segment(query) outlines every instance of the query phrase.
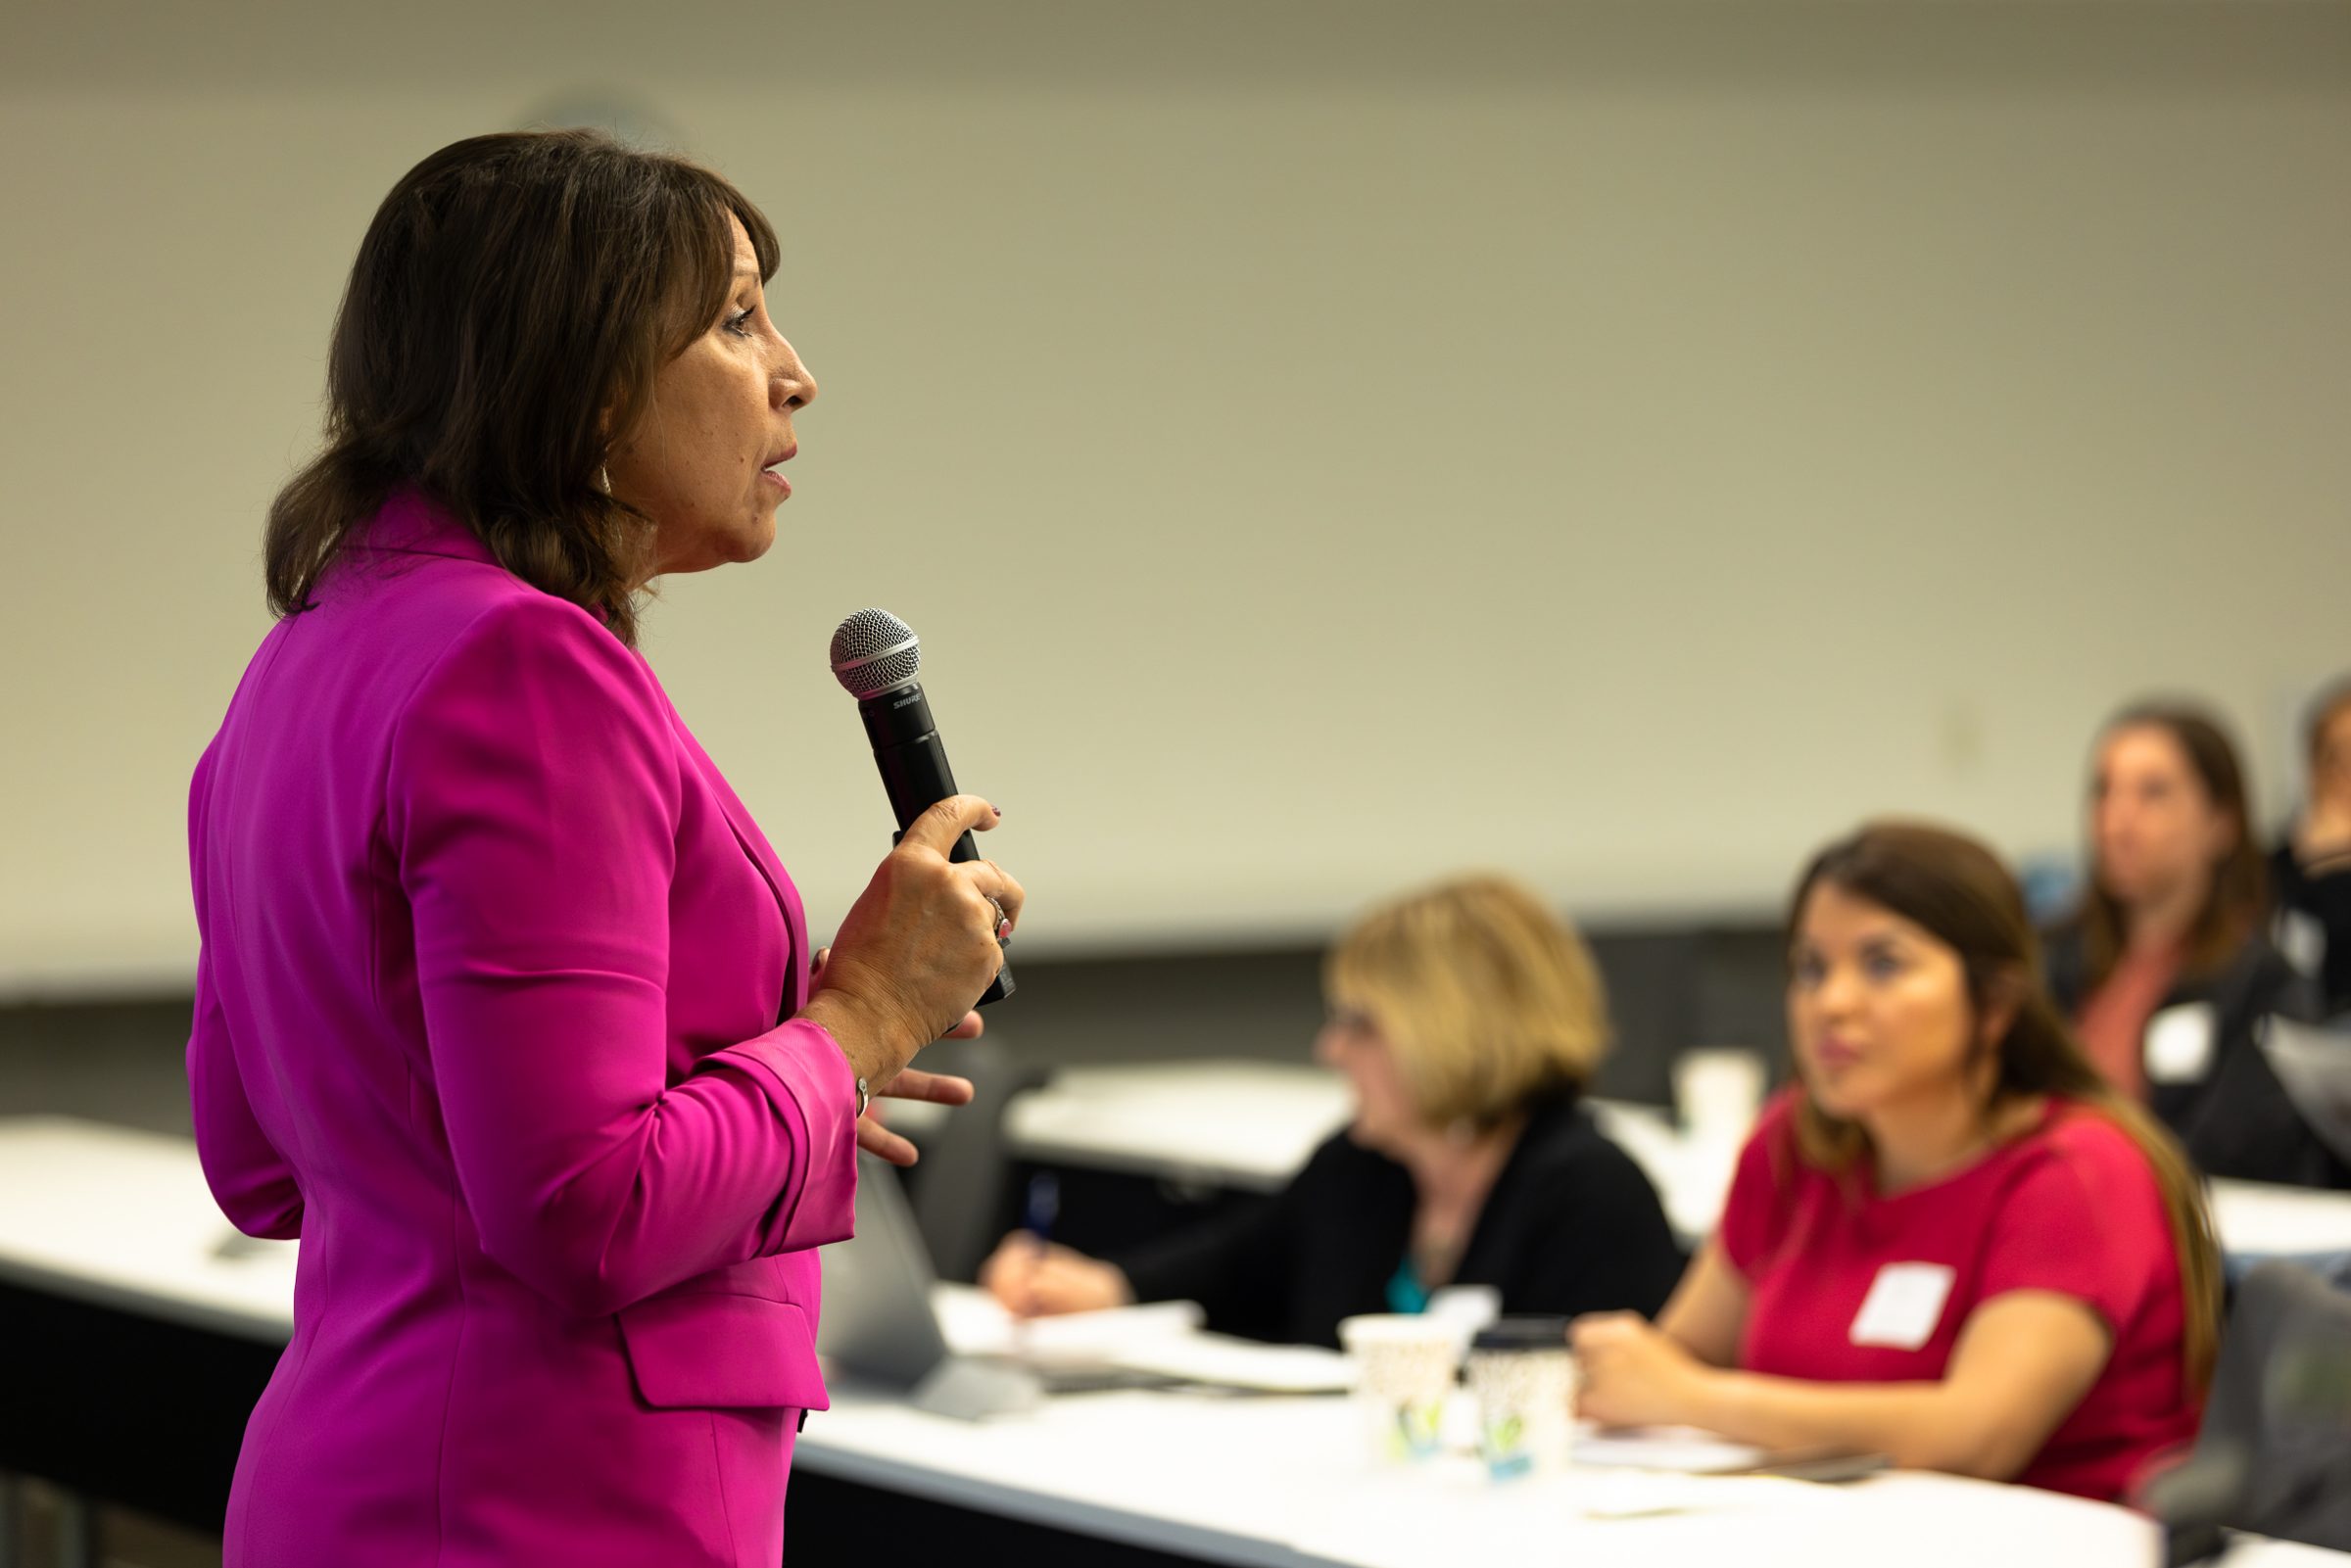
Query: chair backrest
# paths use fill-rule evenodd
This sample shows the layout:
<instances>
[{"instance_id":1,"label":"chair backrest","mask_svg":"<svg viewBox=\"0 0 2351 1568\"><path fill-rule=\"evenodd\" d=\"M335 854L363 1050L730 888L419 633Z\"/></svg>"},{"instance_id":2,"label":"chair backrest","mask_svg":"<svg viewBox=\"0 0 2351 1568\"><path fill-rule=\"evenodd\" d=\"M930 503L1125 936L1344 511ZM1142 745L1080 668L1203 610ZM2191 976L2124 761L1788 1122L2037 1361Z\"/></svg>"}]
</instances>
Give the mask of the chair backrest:
<instances>
[{"instance_id":1,"label":"chair backrest","mask_svg":"<svg viewBox=\"0 0 2351 1568\"><path fill-rule=\"evenodd\" d=\"M2149 1491L2148 1500L2170 1523L2210 1523L2339 1550L2351 1550L2351 1263L2324 1273L2303 1263L2279 1260L2259 1264L2238 1285L2197 1445L2187 1462Z\"/></svg>"},{"instance_id":2,"label":"chair backrest","mask_svg":"<svg viewBox=\"0 0 2351 1568\"><path fill-rule=\"evenodd\" d=\"M923 1139L911 1194L915 1217L939 1278L970 1283L996 1243L1005 1211L1011 1163L1004 1133L1005 1113L1016 1095L1046 1082L1047 1069L1020 1065L998 1040L984 1036L971 1041L942 1041L926 1049L919 1064L925 1069L970 1078L976 1091L972 1104L952 1111Z\"/></svg>"}]
</instances>

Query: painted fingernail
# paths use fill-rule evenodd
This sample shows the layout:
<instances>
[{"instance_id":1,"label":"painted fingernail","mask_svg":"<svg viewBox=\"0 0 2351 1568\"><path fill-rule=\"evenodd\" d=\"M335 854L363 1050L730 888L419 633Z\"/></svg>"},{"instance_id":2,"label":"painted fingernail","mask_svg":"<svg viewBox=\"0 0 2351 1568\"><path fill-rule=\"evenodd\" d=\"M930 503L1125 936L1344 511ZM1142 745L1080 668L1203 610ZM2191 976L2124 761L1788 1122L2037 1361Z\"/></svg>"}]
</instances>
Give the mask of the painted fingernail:
<instances>
[{"instance_id":1,"label":"painted fingernail","mask_svg":"<svg viewBox=\"0 0 2351 1568\"><path fill-rule=\"evenodd\" d=\"M1000 819L1003 813L1001 808L991 803L990 808L995 818Z\"/></svg>"}]
</instances>

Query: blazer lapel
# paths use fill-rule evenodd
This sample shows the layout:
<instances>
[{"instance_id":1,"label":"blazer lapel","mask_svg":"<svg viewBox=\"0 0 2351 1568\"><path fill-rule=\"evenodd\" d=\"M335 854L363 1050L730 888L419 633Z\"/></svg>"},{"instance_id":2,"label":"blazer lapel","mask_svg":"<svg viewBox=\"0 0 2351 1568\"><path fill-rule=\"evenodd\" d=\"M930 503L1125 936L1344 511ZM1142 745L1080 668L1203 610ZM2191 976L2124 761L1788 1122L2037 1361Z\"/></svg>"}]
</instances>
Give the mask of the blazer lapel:
<instances>
[{"instance_id":1,"label":"blazer lapel","mask_svg":"<svg viewBox=\"0 0 2351 1568\"><path fill-rule=\"evenodd\" d=\"M719 803L737 842L768 885L783 914L787 930L787 949L778 1022L790 1019L805 1005L810 984L809 966L811 959L803 905L795 887L762 832L670 703L670 724L687 755Z\"/></svg>"}]
</instances>

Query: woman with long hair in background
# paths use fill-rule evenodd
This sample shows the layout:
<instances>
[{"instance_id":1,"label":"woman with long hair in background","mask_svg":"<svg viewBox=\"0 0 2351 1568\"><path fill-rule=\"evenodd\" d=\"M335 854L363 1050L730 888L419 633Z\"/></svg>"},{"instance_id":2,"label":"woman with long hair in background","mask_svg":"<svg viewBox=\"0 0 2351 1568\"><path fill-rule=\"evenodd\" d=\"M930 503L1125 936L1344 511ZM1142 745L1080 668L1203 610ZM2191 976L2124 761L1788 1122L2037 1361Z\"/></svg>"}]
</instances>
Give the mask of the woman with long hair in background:
<instances>
[{"instance_id":1,"label":"woman with long hair in background","mask_svg":"<svg viewBox=\"0 0 2351 1568\"><path fill-rule=\"evenodd\" d=\"M2252 831L2245 776L2235 747L2218 719L2186 703L2134 705L2108 723L2095 748L2088 803L2089 869L2078 912L2048 934L2046 953L2052 993L2076 1024L2087 1053L2120 1094L2149 1106L2207 1175L2323 1186L2341 1185L2351 1175L2303 1119L2259 1046L2260 1031L2273 1014L2307 1020L2319 1011L2315 984L2292 966L2270 938L2271 906L2263 856Z\"/></svg>"}]
</instances>

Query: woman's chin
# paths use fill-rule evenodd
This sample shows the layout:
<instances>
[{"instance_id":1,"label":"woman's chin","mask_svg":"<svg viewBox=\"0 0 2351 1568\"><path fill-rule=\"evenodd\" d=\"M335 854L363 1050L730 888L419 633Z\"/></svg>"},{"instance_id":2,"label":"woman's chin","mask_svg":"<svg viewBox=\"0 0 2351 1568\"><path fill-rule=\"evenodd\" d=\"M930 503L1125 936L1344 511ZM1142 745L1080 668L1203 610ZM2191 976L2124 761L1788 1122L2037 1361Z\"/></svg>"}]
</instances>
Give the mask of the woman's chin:
<instances>
[{"instance_id":1,"label":"woman's chin","mask_svg":"<svg viewBox=\"0 0 2351 1568\"><path fill-rule=\"evenodd\" d=\"M776 523L772 511L753 526L744 531L730 542L734 547L731 560L739 564L754 561L764 556L774 545L777 535Z\"/></svg>"},{"instance_id":2,"label":"woman's chin","mask_svg":"<svg viewBox=\"0 0 2351 1568\"><path fill-rule=\"evenodd\" d=\"M1806 1076L1806 1092L1816 1108L1826 1116L1841 1120L1853 1120L1867 1111L1875 1098L1868 1093L1866 1084L1853 1082L1849 1075L1830 1076L1814 1073Z\"/></svg>"}]
</instances>

